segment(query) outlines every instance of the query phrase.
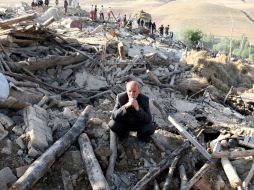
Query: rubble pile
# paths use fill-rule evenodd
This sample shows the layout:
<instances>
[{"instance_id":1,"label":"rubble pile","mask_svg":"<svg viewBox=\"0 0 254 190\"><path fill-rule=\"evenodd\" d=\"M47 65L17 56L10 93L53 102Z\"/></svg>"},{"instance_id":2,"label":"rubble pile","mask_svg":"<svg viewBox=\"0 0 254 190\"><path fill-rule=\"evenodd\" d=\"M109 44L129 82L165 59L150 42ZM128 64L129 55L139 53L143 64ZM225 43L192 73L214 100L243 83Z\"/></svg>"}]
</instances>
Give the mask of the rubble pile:
<instances>
[{"instance_id":1,"label":"rubble pile","mask_svg":"<svg viewBox=\"0 0 254 190\"><path fill-rule=\"evenodd\" d=\"M216 189L253 188L253 157L254 153L253 130L254 125L253 112L252 65L248 65L249 70L242 72L237 68L244 68L237 63L225 63L208 57L205 52L197 52L186 55L185 50L173 49L158 36L154 39L111 22L92 22L86 17L64 16L56 9L50 8L42 14L28 10L29 14L3 19L0 23L0 73L0 82L9 85L8 93L4 88L0 90L0 189L154 189L196 189L205 190ZM134 132L125 142L118 142L117 137L109 129L107 125L113 108L116 95L125 90L125 83L135 79L140 85L142 92L150 97L150 109L157 128L151 142L146 143L138 141Z\"/></svg>"}]
</instances>

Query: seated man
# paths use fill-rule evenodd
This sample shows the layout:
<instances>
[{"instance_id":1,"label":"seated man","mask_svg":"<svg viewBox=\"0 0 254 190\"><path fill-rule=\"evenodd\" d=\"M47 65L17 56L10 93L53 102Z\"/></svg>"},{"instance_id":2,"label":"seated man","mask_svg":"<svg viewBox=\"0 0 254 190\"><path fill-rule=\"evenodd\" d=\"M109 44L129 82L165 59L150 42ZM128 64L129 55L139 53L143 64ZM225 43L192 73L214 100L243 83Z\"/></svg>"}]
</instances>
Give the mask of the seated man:
<instances>
[{"instance_id":1,"label":"seated man","mask_svg":"<svg viewBox=\"0 0 254 190\"><path fill-rule=\"evenodd\" d=\"M137 135L138 139L144 142L148 142L150 135L154 133L155 127L152 122L152 117L150 112L149 103L149 98L140 92L139 86L136 81L131 81L126 84L126 92L123 92L117 95L117 97L114 109L112 113L112 120L110 120L109 125L110 129L115 132L118 136L120 141L127 137L129 135L129 131L137 131Z\"/></svg>"}]
</instances>

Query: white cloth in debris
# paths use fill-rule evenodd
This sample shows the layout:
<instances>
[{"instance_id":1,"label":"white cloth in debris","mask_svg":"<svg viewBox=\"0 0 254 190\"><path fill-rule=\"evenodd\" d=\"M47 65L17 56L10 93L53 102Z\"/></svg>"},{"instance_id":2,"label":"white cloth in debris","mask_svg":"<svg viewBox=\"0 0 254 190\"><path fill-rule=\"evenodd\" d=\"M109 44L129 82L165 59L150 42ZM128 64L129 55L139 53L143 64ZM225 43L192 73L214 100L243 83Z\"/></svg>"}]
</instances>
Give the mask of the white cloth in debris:
<instances>
[{"instance_id":1,"label":"white cloth in debris","mask_svg":"<svg viewBox=\"0 0 254 190\"><path fill-rule=\"evenodd\" d=\"M1 73L0 74L0 100L2 100L8 98L9 94L9 85L7 80L5 76Z\"/></svg>"}]
</instances>

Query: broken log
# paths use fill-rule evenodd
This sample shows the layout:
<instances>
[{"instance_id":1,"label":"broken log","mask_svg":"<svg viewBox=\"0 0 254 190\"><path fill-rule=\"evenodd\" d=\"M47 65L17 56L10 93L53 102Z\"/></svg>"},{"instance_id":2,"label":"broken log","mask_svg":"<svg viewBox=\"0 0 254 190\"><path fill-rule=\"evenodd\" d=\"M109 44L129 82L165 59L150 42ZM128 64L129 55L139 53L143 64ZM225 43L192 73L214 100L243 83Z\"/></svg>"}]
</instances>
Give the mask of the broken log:
<instances>
[{"instance_id":1,"label":"broken log","mask_svg":"<svg viewBox=\"0 0 254 190\"><path fill-rule=\"evenodd\" d=\"M233 166L232 165L228 158L221 158L221 163L225 172L226 175L229 181L232 188L234 188L241 187L242 183L242 182Z\"/></svg>"},{"instance_id":2,"label":"broken log","mask_svg":"<svg viewBox=\"0 0 254 190\"><path fill-rule=\"evenodd\" d=\"M184 144L180 146L171 153L167 158L163 160L159 163L158 167L153 168L139 181L138 182L132 189L133 190L138 190L145 189L145 188L149 182L150 182L163 171L167 168L168 168L171 163L172 163L172 159L176 156L181 154L183 150L189 147L189 142L185 142Z\"/></svg>"},{"instance_id":3,"label":"broken log","mask_svg":"<svg viewBox=\"0 0 254 190\"><path fill-rule=\"evenodd\" d=\"M97 159L95 155L90 141L89 138L86 133L82 133L84 134L81 134L78 140L81 151L81 154L84 161L89 180L93 190L110 190L110 188L104 176L101 168Z\"/></svg>"},{"instance_id":4,"label":"broken log","mask_svg":"<svg viewBox=\"0 0 254 190\"><path fill-rule=\"evenodd\" d=\"M36 83L45 87L46 88L48 88L61 91L65 91L67 90L59 87L58 87L50 85L44 82L39 79L34 78L29 76L15 73L9 72L1 72L4 74L8 76L10 76L16 78L18 80L28 80Z\"/></svg>"},{"instance_id":5,"label":"broken log","mask_svg":"<svg viewBox=\"0 0 254 190\"><path fill-rule=\"evenodd\" d=\"M35 18L36 18L36 14L34 13L30 14L29 14L22 16L18 17L7 20L1 21L0 24L0 28L5 28L9 26L10 25L18 23L24 21L31 20Z\"/></svg>"},{"instance_id":6,"label":"broken log","mask_svg":"<svg viewBox=\"0 0 254 190\"><path fill-rule=\"evenodd\" d=\"M87 58L86 57L78 53L70 56L58 56L52 55L42 58L38 59L34 58L35 59L29 59L26 61L22 61L15 63L16 62L10 63L10 67L15 71L19 71L24 68L28 70L33 71L50 68L56 66L56 65L60 65L64 66L82 62L83 61Z\"/></svg>"},{"instance_id":7,"label":"broken log","mask_svg":"<svg viewBox=\"0 0 254 190\"><path fill-rule=\"evenodd\" d=\"M110 150L111 154L109 159L109 163L106 173L106 178L108 182L111 182L112 180L112 176L114 172L114 169L116 161L117 155L117 146L116 135L111 129L110 131Z\"/></svg>"},{"instance_id":8,"label":"broken log","mask_svg":"<svg viewBox=\"0 0 254 190\"><path fill-rule=\"evenodd\" d=\"M243 183L243 187L244 189L248 189L248 185L250 182L250 181L254 174L254 161L252 165L252 166L248 174L244 180Z\"/></svg>"},{"instance_id":9,"label":"broken log","mask_svg":"<svg viewBox=\"0 0 254 190\"><path fill-rule=\"evenodd\" d=\"M232 152L228 151L216 152L212 153L212 157L215 158L221 158L225 157L231 159L242 157L254 156L254 150L252 149L248 150L236 151L230 151Z\"/></svg>"},{"instance_id":10,"label":"broken log","mask_svg":"<svg viewBox=\"0 0 254 190\"><path fill-rule=\"evenodd\" d=\"M169 114L168 119L178 130L181 134L182 135L188 139L199 151L202 155L210 161L211 160L211 156L204 147L199 144L197 140L192 137L183 127L174 120L174 118L172 118Z\"/></svg>"},{"instance_id":11,"label":"broken log","mask_svg":"<svg viewBox=\"0 0 254 190\"><path fill-rule=\"evenodd\" d=\"M233 87L232 85L229 91L225 97L223 102L225 103L228 97L231 93L233 89Z\"/></svg>"},{"instance_id":12,"label":"broken log","mask_svg":"<svg viewBox=\"0 0 254 190\"><path fill-rule=\"evenodd\" d=\"M188 181L188 178L187 177L185 168L183 164L182 163L179 167L180 178L181 180L180 190L186 189L186 185Z\"/></svg>"},{"instance_id":13,"label":"broken log","mask_svg":"<svg viewBox=\"0 0 254 190\"><path fill-rule=\"evenodd\" d=\"M163 190L168 190L170 188L170 184L172 179L173 173L180 158L180 156L176 156L173 161L169 169L168 174L165 181L163 188Z\"/></svg>"},{"instance_id":14,"label":"broken log","mask_svg":"<svg viewBox=\"0 0 254 190\"><path fill-rule=\"evenodd\" d=\"M56 158L60 157L71 145L76 139L83 131L85 127L88 120L89 113L91 109L91 106L87 106L73 126L67 133L58 140L49 148L37 159L33 162L21 177L14 183L10 189L11 190L24 190L31 189L36 182L44 175L53 164L55 162Z\"/></svg>"},{"instance_id":15,"label":"broken log","mask_svg":"<svg viewBox=\"0 0 254 190\"><path fill-rule=\"evenodd\" d=\"M37 88L40 86L38 84L31 82L27 81L27 82L16 81L12 83L16 86L23 87Z\"/></svg>"},{"instance_id":16,"label":"broken log","mask_svg":"<svg viewBox=\"0 0 254 190\"><path fill-rule=\"evenodd\" d=\"M199 181L199 180L208 170L210 168L210 164L209 163L205 163L200 169L186 184L186 188L183 190L187 190L191 189L194 184Z\"/></svg>"}]
</instances>

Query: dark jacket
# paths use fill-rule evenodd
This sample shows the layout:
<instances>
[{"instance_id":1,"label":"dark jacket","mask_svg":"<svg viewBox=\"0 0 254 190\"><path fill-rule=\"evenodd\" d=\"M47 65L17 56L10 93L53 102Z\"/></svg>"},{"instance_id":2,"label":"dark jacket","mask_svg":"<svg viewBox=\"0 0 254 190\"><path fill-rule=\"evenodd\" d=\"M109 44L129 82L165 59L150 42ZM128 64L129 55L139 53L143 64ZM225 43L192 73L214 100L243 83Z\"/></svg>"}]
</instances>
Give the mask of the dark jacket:
<instances>
[{"instance_id":1,"label":"dark jacket","mask_svg":"<svg viewBox=\"0 0 254 190\"><path fill-rule=\"evenodd\" d=\"M149 98L143 94L140 93L137 98L137 99L139 106L139 110L137 111L132 107L126 109L123 105L125 105L128 101L128 97L127 92L124 92L117 95L116 101L113 112L112 113L112 119L116 121L129 123L131 124L150 123L152 122L152 117L150 112L149 103Z\"/></svg>"}]
</instances>

